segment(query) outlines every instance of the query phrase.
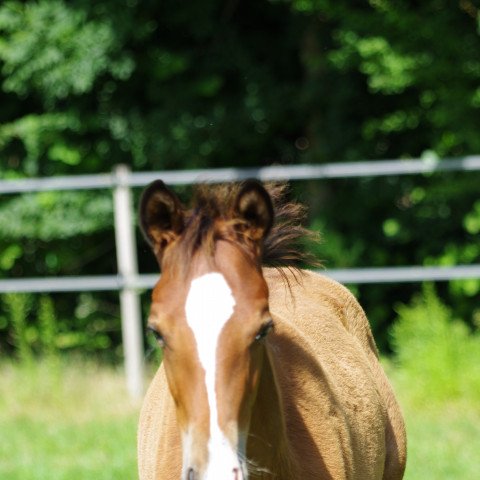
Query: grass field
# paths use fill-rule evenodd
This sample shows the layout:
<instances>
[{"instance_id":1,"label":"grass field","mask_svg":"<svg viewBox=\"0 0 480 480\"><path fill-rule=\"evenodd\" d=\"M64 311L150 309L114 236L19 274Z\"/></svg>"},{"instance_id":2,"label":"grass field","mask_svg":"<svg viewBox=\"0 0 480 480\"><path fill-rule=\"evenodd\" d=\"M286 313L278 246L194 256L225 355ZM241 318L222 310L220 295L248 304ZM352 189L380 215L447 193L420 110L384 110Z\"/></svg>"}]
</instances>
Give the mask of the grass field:
<instances>
[{"instance_id":1,"label":"grass field","mask_svg":"<svg viewBox=\"0 0 480 480\"><path fill-rule=\"evenodd\" d=\"M78 361L70 364L44 363L37 365L22 366L5 363L0 365L0 479L5 480L130 480L136 478L136 425L139 406L130 401L124 387L123 372Z\"/></svg>"},{"instance_id":2,"label":"grass field","mask_svg":"<svg viewBox=\"0 0 480 480\"><path fill-rule=\"evenodd\" d=\"M136 427L139 405L131 402L125 390L122 371L78 361L70 363L43 363L28 366L2 362L0 366L0 480L131 480L136 478ZM458 399L454 401L433 402L410 395L415 386L391 367L389 369L407 418L409 442L409 459L406 479L411 480L477 480L480 469L480 406Z\"/></svg>"},{"instance_id":3,"label":"grass field","mask_svg":"<svg viewBox=\"0 0 480 480\"><path fill-rule=\"evenodd\" d=\"M428 409L414 412L406 409L407 429L409 442L406 480L477 480L480 475L480 415L478 411L478 406L464 406L452 404L440 410L432 410Z\"/></svg>"},{"instance_id":4,"label":"grass field","mask_svg":"<svg viewBox=\"0 0 480 480\"><path fill-rule=\"evenodd\" d=\"M426 396L419 398L416 389L416 379L407 377L401 372L391 368L387 368L391 380L394 386L406 420L408 444L408 456L405 480L478 480L480 470L480 405L463 398L437 400Z\"/></svg>"}]
</instances>

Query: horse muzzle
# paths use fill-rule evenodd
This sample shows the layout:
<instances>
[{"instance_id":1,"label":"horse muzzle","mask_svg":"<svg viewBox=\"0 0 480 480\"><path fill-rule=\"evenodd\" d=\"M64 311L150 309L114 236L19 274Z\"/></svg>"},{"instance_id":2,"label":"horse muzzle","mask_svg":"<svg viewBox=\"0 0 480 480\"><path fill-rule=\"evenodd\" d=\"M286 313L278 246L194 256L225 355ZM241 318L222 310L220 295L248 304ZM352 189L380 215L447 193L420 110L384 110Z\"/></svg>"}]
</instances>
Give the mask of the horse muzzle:
<instances>
[{"instance_id":1,"label":"horse muzzle","mask_svg":"<svg viewBox=\"0 0 480 480\"><path fill-rule=\"evenodd\" d=\"M235 466L229 471L221 472L215 469L209 468L206 473L202 475L197 472L194 468L189 468L186 475L185 480L248 480L248 477L244 475L242 468L239 466Z\"/></svg>"}]
</instances>

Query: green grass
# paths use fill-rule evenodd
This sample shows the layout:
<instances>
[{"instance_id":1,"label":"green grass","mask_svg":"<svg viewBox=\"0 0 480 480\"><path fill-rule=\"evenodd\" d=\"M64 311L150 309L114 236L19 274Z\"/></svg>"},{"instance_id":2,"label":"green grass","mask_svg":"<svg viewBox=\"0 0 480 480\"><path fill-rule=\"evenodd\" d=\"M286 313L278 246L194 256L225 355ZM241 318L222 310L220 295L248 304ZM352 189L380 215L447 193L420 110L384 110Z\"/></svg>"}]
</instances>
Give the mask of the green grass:
<instances>
[{"instance_id":1,"label":"green grass","mask_svg":"<svg viewBox=\"0 0 480 480\"><path fill-rule=\"evenodd\" d=\"M1 480L108 480L136 479L136 427L139 405L131 402L125 390L123 372L77 361L69 364L54 362L27 365L16 365L5 362L0 364L0 476Z\"/></svg>"},{"instance_id":2,"label":"green grass","mask_svg":"<svg viewBox=\"0 0 480 480\"><path fill-rule=\"evenodd\" d=\"M405 480L475 480L479 478L480 464L480 405L461 398L456 398L452 400L443 400L439 402L426 396L420 402L414 378L406 378L402 371L388 368L389 376L394 386L406 420L408 445L407 466Z\"/></svg>"},{"instance_id":3,"label":"green grass","mask_svg":"<svg viewBox=\"0 0 480 480\"><path fill-rule=\"evenodd\" d=\"M438 297L432 285L425 285L422 294L415 297L410 304L397 306L398 318L392 330L392 338L396 354L395 360L396 366L388 369L406 418L408 442L407 480L475 480L480 478L480 334L479 328L472 330L461 320L456 318L453 312Z\"/></svg>"},{"instance_id":4,"label":"green grass","mask_svg":"<svg viewBox=\"0 0 480 480\"><path fill-rule=\"evenodd\" d=\"M5 480L118 480L136 479L136 426L140 404L131 402L125 390L123 371L77 361L72 363L44 363L28 366L4 362L0 364L0 479ZM409 446L406 480L477 480L480 461L480 405L460 397L447 401L419 397L415 381L398 368L387 363L386 367L393 382L406 417Z\"/></svg>"},{"instance_id":5,"label":"green grass","mask_svg":"<svg viewBox=\"0 0 480 480\"><path fill-rule=\"evenodd\" d=\"M136 425L140 405L131 402L125 390L123 371L82 361L65 362L50 356L50 360L37 363L30 359L20 364L5 361L0 364L0 480L131 480L136 478ZM408 441L408 459L405 480L477 480L480 470L480 331L472 331L439 300L432 287L426 286L422 295L414 299L411 304L398 306L399 317L392 331L392 339L396 354L393 361L384 363L406 418Z\"/></svg>"}]
</instances>

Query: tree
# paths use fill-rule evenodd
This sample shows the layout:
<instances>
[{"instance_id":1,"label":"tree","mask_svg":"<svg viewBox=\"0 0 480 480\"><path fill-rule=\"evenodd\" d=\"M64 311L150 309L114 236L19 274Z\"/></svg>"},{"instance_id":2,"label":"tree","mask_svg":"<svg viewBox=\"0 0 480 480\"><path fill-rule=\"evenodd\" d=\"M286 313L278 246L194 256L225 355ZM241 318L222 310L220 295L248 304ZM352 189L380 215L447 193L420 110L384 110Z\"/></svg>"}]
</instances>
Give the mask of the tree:
<instances>
[{"instance_id":1,"label":"tree","mask_svg":"<svg viewBox=\"0 0 480 480\"><path fill-rule=\"evenodd\" d=\"M89 0L9 0L0 5L0 178L106 172L118 163L127 163L135 170L261 165L276 163L316 163L363 159L459 156L480 152L480 62L478 9L472 2L371 0L367 2L316 0L279 0L248 2L209 0L176 1ZM312 204L312 223L323 230L326 241L319 254L329 266L430 264L478 261L480 221L477 187L480 176L459 174L382 180L312 182L294 192ZM11 197L0 200L0 273L4 276L110 273L115 270L110 193L62 192ZM412 287L398 286L359 290L375 325L382 329L394 318L389 305L399 297L406 301ZM451 284L449 292L458 307L479 314L464 298L478 294L480 283L475 281ZM75 305L95 318L95 309L83 295L59 303L59 318L73 317ZM142 269L151 264L149 257L140 255ZM7 323L0 321L0 331L7 335Z\"/></svg>"}]
</instances>

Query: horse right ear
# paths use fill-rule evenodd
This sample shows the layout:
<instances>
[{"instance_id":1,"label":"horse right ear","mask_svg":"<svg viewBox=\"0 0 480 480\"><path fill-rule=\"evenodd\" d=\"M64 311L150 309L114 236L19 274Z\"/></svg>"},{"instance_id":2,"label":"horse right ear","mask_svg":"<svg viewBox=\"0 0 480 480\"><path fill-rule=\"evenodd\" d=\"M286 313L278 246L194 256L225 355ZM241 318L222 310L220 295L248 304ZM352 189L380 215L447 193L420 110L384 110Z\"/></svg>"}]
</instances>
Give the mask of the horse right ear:
<instances>
[{"instance_id":1,"label":"horse right ear","mask_svg":"<svg viewBox=\"0 0 480 480\"><path fill-rule=\"evenodd\" d=\"M236 198L234 210L236 215L240 218L244 220L247 227L246 230L251 239L258 242L264 239L268 234L272 226L274 219L274 211L272 201L269 194L261 183L256 180L250 179L245 181Z\"/></svg>"},{"instance_id":2,"label":"horse right ear","mask_svg":"<svg viewBox=\"0 0 480 480\"><path fill-rule=\"evenodd\" d=\"M184 226L184 211L180 201L174 192L168 189L162 180L156 180L146 187L141 197L139 215L141 229L145 238L150 245L160 263L165 249L182 233Z\"/></svg>"}]
</instances>

